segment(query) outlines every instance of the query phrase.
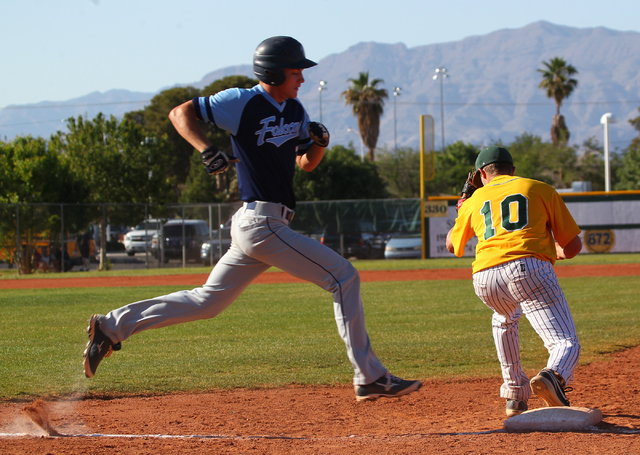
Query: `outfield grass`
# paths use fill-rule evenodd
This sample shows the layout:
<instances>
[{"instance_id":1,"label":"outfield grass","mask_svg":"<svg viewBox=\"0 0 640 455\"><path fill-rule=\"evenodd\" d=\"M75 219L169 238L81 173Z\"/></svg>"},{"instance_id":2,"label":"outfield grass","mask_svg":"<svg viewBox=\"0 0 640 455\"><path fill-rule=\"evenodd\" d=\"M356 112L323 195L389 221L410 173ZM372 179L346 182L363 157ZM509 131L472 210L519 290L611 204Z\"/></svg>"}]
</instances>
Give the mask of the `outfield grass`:
<instances>
[{"instance_id":1,"label":"outfield grass","mask_svg":"<svg viewBox=\"0 0 640 455\"><path fill-rule=\"evenodd\" d=\"M0 273L0 280L11 279L67 278L101 276L147 276L189 274L207 274L211 271L211 267L165 267L161 268L126 270L92 271L86 272L48 273L37 272L36 274L19 276L17 269L3 269ZM402 270L448 268L470 268L474 258L462 258L452 257L448 258L426 259L374 260L352 260L352 264L359 270ZM634 253L624 254L619 253L615 254L584 254L567 261L557 261L555 266L599 264L612 265L626 263L640 263L640 254ZM267 272L280 271L276 268L271 268Z\"/></svg>"},{"instance_id":2,"label":"outfield grass","mask_svg":"<svg viewBox=\"0 0 640 455\"><path fill-rule=\"evenodd\" d=\"M129 302L183 289L179 287L89 288L38 290L0 290L0 400L85 392L94 393L162 393L236 387L270 387L293 383L310 384L346 384L351 382L352 370L335 326L330 295L311 284L251 285L232 306L215 319L142 332L123 343L123 349L102 363L95 378L83 378L81 355L87 339L85 329L88 316L95 312L106 312ZM490 328L491 312L475 296L470 280L364 283L362 289L368 328L374 349L384 363L394 374L419 379L442 378L501 377ZM583 348L582 363L601 359L604 354L640 344L640 315L637 296L640 277L564 278L561 282L571 306ZM523 317L521 340L524 366L530 371L544 367L546 354L541 342ZM403 268L423 261L370 261L386 263L401 262Z\"/></svg>"}]
</instances>

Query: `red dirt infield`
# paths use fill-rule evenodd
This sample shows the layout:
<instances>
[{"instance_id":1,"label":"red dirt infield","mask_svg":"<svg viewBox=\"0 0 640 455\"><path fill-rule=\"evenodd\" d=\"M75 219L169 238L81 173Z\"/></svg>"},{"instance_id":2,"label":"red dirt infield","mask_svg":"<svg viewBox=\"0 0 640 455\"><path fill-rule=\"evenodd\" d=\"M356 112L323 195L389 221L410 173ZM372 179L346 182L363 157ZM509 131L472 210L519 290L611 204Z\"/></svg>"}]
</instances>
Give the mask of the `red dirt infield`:
<instances>
[{"instance_id":1,"label":"red dirt infield","mask_svg":"<svg viewBox=\"0 0 640 455\"><path fill-rule=\"evenodd\" d=\"M583 431L512 433L503 431L505 401L498 396L501 380L497 360L495 378L425 382L420 391L398 399L382 399L372 402L356 402L351 385L331 387L290 385L284 388L216 390L195 394L175 394L163 396L112 396L86 397L81 394L75 399L48 402L51 426L67 437L48 437L23 414L24 402L0 402L0 454L114 454L311 454L481 454L548 453L587 454L640 453L640 346L609 355L605 361L579 366L575 373L574 391L568 394L572 405L600 409L604 416L602 423ZM206 274L148 277L0 280L0 289L61 287L199 285L206 281ZM470 269L360 272L363 282L472 278ZM561 266L555 268L559 277L632 275L640 276L640 264L618 264L607 266ZM280 272L268 272L254 283L296 282L295 278ZM531 409L545 406L540 399L534 397L528 402Z\"/></svg>"}]
</instances>

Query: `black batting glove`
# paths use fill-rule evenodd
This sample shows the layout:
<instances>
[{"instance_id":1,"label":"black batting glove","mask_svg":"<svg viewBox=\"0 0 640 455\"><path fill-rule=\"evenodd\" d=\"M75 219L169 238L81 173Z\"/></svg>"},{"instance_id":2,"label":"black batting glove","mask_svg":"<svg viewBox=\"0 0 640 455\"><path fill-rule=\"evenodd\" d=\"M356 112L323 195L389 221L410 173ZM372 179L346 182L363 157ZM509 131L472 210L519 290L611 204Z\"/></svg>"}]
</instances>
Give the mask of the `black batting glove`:
<instances>
[{"instance_id":1,"label":"black batting glove","mask_svg":"<svg viewBox=\"0 0 640 455\"><path fill-rule=\"evenodd\" d=\"M324 125L320 123L316 122L308 122L308 132L310 137L313 142L321 147L328 147L330 134Z\"/></svg>"},{"instance_id":2,"label":"black batting glove","mask_svg":"<svg viewBox=\"0 0 640 455\"><path fill-rule=\"evenodd\" d=\"M228 170L231 162L232 163L241 161L234 156L218 150L216 146L213 145L201 152L201 156L203 164L210 175L219 174Z\"/></svg>"}]
</instances>

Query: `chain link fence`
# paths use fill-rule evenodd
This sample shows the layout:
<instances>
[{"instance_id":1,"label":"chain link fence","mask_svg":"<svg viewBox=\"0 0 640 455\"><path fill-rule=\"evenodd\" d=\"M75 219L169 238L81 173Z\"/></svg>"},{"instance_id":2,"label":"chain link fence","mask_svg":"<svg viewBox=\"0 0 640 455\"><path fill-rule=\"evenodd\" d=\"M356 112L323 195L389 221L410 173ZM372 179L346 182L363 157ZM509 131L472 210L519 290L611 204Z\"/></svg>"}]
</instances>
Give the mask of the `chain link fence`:
<instances>
[{"instance_id":1,"label":"chain link fence","mask_svg":"<svg viewBox=\"0 0 640 455\"><path fill-rule=\"evenodd\" d=\"M37 270L64 272L89 269L114 269L200 266L213 264L223 255L231 243L230 222L232 215L242 205L238 202L222 204L170 204L166 205L142 204L0 204L0 268L19 268L20 273L32 273ZM384 258L384 245L389 237L398 233L420 233L420 199L383 199L375 200L320 201L298 203L291 228L323 243L343 255L364 258Z\"/></svg>"}]
</instances>

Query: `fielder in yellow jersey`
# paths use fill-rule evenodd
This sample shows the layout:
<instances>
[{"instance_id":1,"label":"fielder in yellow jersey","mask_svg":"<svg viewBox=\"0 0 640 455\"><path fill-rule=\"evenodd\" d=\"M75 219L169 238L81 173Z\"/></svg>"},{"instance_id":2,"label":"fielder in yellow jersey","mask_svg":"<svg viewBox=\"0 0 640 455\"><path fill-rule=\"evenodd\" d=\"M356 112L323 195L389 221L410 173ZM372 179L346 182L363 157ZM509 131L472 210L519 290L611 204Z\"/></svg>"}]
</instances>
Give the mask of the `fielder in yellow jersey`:
<instances>
[{"instance_id":1,"label":"fielder in yellow jersey","mask_svg":"<svg viewBox=\"0 0 640 455\"><path fill-rule=\"evenodd\" d=\"M528 401L532 390L550 406L570 406L565 394L565 387L571 382L580 354L580 346L571 314L553 268L555 260L572 258L581 251L580 230L557 192L550 186L541 182L514 176L515 169L511 155L505 148L493 146L481 151L476 161L483 183L469 198L459 203L459 212L454 226L448 233L446 244L449 251L459 256L463 256L466 243L474 236L478 237L473 272L474 289L479 298L494 311L492 322L494 339L504 378L500 396L507 400L506 416L518 415L528 409ZM524 314L543 341L549 353L548 365L530 381L521 366L519 348L519 318Z\"/></svg>"},{"instance_id":2,"label":"fielder in yellow jersey","mask_svg":"<svg viewBox=\"0 0 640 455\"><path fill-rule=\"evenodd\" d=\"M520 258L532 256L555 264L557 254L554 239L561 245L566 245L581 232L559 195L551 186L539 181L508 175L497 175L491 182L475 191L472 197L461 206L451 238L456 256L463 256L464 246L473 236L477 236L476 259L473 264L474 273L487 268Z\"/></svg>"}]
</instances>

